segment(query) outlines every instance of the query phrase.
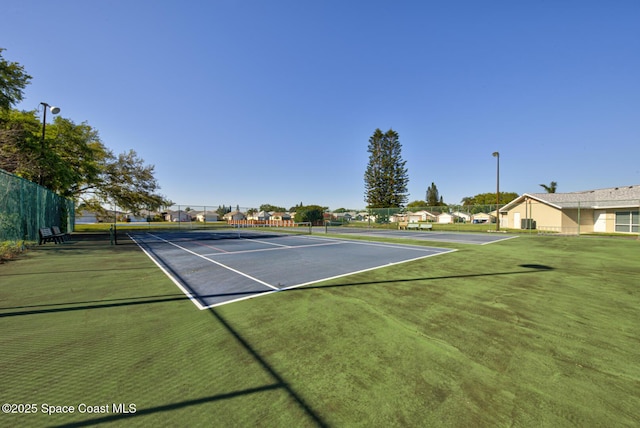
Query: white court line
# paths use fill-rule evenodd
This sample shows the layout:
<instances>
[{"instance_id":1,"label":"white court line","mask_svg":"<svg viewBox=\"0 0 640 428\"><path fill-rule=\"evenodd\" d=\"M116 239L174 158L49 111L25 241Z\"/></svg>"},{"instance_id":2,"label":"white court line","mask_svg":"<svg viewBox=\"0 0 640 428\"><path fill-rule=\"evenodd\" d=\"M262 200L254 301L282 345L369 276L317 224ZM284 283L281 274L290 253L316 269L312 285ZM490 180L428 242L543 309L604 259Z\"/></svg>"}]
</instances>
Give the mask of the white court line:
<instances>
[{"instance_id":1,"label":"white court line","mask_svg":"<svg viewBox=\"0 0 640 428\"><path fill-rule=\"evenodd\" d=\"M360 273L378 269L383 267L387 267L400 264L435 256L452 252L459 251L456 249L446 249L446 251L443 251L414 258L390 263L387 264L369 268L343 274L325 278L291 286L280 289L280 291L284 291L316 283L330 280Z\"/></svg>"},{"instance_id":2,"label":"white court line","mask_svg":"<svg viewBox=\"0 0 640 428\"><path fill-rule=\"evenodd\" d=\"M514 236L502 238L498 240L483 243L480 245L485 245L494 243L499 242L501 242L505 240L512 239L520 237L516 235L517 236Z\"/></svg>"},{"instance_id":3,"label":"white court line","mask_svg":"<svg viewBox=\"0 0 640 428\"><path fill-rule=\"evenodd\" d=\"M249 275L243 272L239 271L224 264L197 253L179 245L174 243L152 234L148 233L149 235L189 253L217 265L249 279L259 283L275 290L279 290L278 288L271 285L263 281Z\"/></svg>"},{"instance_id":4,"label":"white court line","mask_svg":"<svg viewBox=\"0 0 640 428\"><path fill-rule=\"evenodd\" d=\"M382 243L370 241L362 241L347 239L328 238L318 237L307 236L303 237L300 237L300 239L327 240L349 244L349 243L358 245L371 246L390 248L401 249L406 249L416 251L432 251L434 248L440 250L440 247L427 247L418 245L410 244L392 244Z\"/></svg>"},{"instance_id":5,"label":"white court line","mask_svg":"<svg viewBox=\"0 0 640 428\"><path fill-rule=\"evenodd\" d=\"M269 245L279 247L291 247L291 246L283 244L274 243L265 241L263 240L255 239L239 238L243 240L248 240L261 243L267 245Z\"/></svg>"},{"instance_id":6,"label":"white court line","mask_svg":"<svg viewBox=\"0 0 640 428\"><path fill-rule=\"evenodd\" d=\"M426 247L417 245L405 244L388 244L369 241L359 241L355 240L305 236L295 237L301 239L324 241L324 243L304 245L287 245L277 244L279 248L269 248L248 250L232 251L222 253L215 253L205 254L203 255L209 257L218 256L222 256L247 253L273 251L288 249L293 249L314 247L336 245L346 245L350 244L359 245L380 247L396 249L405 249L415 251L433 251L434 248L440 250L439 247ZM252 239L250 240L266 244L270 244L269 242Z\"/></svg>"},{"instance_id":7,"label":"white court line","mask_svg":"<svg viewBox=\"0 0 640 428\"><path fill-rule=\"evenodd\" d=\"M255 294L245 297L246 298L256 297L257 295L268 294L273 292L280 291L280 289L242 272L225 265L221 263L194 252L188 249L157 236L147 232L147 234L163 242L167 243L191 254L245 277L268 287L272 289L273 291L265 293ZM204 306L187 290L181 285L179 281L158 263L155 258L140 245L134 238L129 235L129 236L154 262L187 296L200 310L207 309L214 306ZM243 300L244 298L236 299L233 301Z\"/></svg>"},{"instance_id":8,"label":"white court line","mask_svg":"<svg viewBox=\"0 0 640 428\"><path fill-rule=\"evenodd\" d=\"M339 278L382 268L430 257L457 251L456 249L437 249L440 250L445 250L411 259L394 262L369 268L333 276L290 286L264 293L255 294L232 300L216 303L208 306L203 309L211 308L252 298L259 297L281 291L285 291L321 282Z\"/></svg>"},{"instance_id":9,"label":"white court line","mask_svg":"<svg viewBox=\"0 0 640 428\"><path fill-rule=\"evenodd\" d=\"M256 278L211 259L151 233L146 234L150 236L231 271L252 280L271 288L273 290L260 293L255 293L239 298L225 301L206 306L202 305L199 300L181 285L179 281L175 278L157 262L155 258L150 254L134 239L129 235L130 237L153 261L189 298L200 310L208 309L214 307L291 289L355 274L378 269L438 255L458 251L455 249L446 249L434 247L427 247L404 244L391 244L379 243L368 241L360 241L345 239L341 239L305 236L300 236L295 238L322 241L325 243L296 246L289 246L278 244L278 248L273 248L257 250L252 250L224 253L222 254L236 254L245 252L266 251L322 246L350 244L391 248L396 249L405 249L424 252L428 251L432 253L410 259L388 263L360 270L324 278L283 288L278 288ZM434 249L438 251L433 254ZM223 255L219 253L215 255Z\"/></svg>"},{"instance_id":10,"label":"white court line","mask_svg":"<svg viewBox=\"0 0 640 428\"><path fill-rule=\"evenodd\" d=\"M169 272L138 242L135 238L128 234L129 238L133 240L138 246L161 270L191 301L195 304L198 309L203 310L208 308L200 303L198 299L191 294L191 292L184 288L182 284Z\"/></svg>"},{"instance_id":11,"label":"white court line","mask_svg":"<svg viewBox=\"0 0 640 428\"><path fill-rule=\"evenodd\" d=\"M250 295L244 297L238 298L231 300L227 300L204 307L201 309L207 309L228 304L241 301L263 296L271 294L276 293L283 290L277 289L279 290L275 290L259 293L254 293Z\"/></svg>"},{"instance_id":12,"label":"white court line","mask_svg":"<svg viewBox=\"0 0 640 428\"><path fill-rule=\"evenodd\" d=\"M387 230L376 231L371 231L355 232L354 235L359 236L391 236L402 239L420 238L421 241L429 241L429 236L436 237L443 235L449 235L468 236L470 232L442 231L417 232L409 233L405 231ZM486 245L510 239L516 238L519 236L510 236L486 242L482 242L471 240L459 239L453 238L447 239L439 238L433 240L437 242L483 245Z\"/></svg>"},{"instance_id":13,"label":"white court line","mask_svg":"<svg viewBox=\"0 0 640 428\"><path fill-rule=\"evenodd\" d=\"M247 250L231 251L227 251L223 253L219 253L203 254L208 257L215 256L229 256L237 254L252 253L257 252L276 251L280 251L284 250L304 248L325 246L338 245L348 244L347 240L338 242L331 242L315 244L292 246L284 246L280 244L278 248L266 248ZM266 244L268 242L262 242Z\"/></svg>"}]
</instances>

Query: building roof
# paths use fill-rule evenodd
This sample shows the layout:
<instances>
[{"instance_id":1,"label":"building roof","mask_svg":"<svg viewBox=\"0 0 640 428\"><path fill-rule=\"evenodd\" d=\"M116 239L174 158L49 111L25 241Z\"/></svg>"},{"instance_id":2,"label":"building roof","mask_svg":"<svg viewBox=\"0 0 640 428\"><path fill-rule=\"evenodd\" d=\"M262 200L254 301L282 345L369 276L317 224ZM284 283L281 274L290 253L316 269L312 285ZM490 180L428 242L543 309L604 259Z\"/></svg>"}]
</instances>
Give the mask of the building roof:
<instances>
[{"instance_id":1,"label":"building roof","mask_svg":"<svg viewBox=\"0 0 640 428\"><path fill-rule=\"evenodd\" d=\"M520 202L527 197L561 209L566 208L608 208L638 206L640 205L640 185L632 185L609 188L565 193L525 193L500 209L501 211Z\"/></svg>"}]
</instances>

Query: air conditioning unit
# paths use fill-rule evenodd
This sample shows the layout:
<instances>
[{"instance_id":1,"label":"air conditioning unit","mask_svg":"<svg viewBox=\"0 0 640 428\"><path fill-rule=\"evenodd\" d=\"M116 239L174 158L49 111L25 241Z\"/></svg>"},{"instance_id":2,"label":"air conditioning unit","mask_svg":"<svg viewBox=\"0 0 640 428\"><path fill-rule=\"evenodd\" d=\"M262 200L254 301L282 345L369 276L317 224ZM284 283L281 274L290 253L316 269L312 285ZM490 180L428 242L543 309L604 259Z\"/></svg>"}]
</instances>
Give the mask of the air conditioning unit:
<instances>
[{"instance_id":1,"label":"air conditioning unit","mask_svg":"<svg viewBox=\"0 0 640 428\"><path fill-rule=\"evenodd\" d=\"M526 219L521 219L521 229L536 229L536 222L534 219L528 218L524 218Z\"/></svg>"}]
</instances>

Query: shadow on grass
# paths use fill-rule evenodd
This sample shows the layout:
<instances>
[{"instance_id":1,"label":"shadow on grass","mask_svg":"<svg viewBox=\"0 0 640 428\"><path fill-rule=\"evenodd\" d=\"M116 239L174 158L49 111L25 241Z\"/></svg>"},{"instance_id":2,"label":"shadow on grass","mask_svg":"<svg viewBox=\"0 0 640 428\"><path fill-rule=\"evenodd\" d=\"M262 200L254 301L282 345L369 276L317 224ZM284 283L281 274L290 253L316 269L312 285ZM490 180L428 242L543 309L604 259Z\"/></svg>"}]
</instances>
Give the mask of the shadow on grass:
<instances>
[{"instance_id":1,"label":"shadow on grass","mask_svg":"<svg viewBox=\"0 0 640 428\"><path fill-rule=\"evenodd\" d=\"M327 424L305 400L253 347L250 342L246 339L217 311L213 308L208 308L209 312L252 357L273 380L273 384L207 397L168 404L145 409L138 409L136 413L118 414L109 415L64 425L73 427L88 426L104 423L122 421L136 417L174 410L261 392L282 389L317 426L327 426ZM112 299L104 301L74 302L82 306L40 309L0 314L0 317L94 309L101 309L134 305L141 305L170 302L188 299L186 295L170 294L155 296L146 296L130 299ZM432 280L454 278L482 277L489 276L526 274L554 270L549 266L529 264L519 266L528 269L519 271L443 276L400 279L396 280L373 281L323 286L302 287L294 290L300 291L305 289L338 287ZM226 293L223 296L258 294L254 292ZM176 271L172 272L183 284L187 284ZM207 297L222 296L218 294L209 296L197 296L200 300ZM190 292L195 295L194 290L187 286ZM263 292L272 292L270 289ZM108 302L103 305L99 302Z\"/></svg>"},{"instance_id":2,"label":"shadow on grass","mask_svg":"<svg viewBox=\"0 0 640 428\"><path fill-rule=\"evenodd\" d=\"M87 301L47 304L28 306L20 306L0 308L0 310L25 309L28 308L49 307L46 309L37 309L4 313L0 313L0 318L15 316L44 314L48 313L67 312L96 309L105 309L129 306L163 303L168 303L177 301L190 300L190 297L181 293L179 294L171 294L163 296L146 296L129 298L113 299L93 301ZM213 297L231 297L236 298L240 296L247 296L273 292L273 290L265 290L263 291L240 292L230 293L223 293L208 295L194 295L194 298L201 299ZM68 306L71 305L79 305L81 306L59 307L51 307L54 306Z\"/></svg>"},{"instance_id":3,"label":"shadow on grass","mask_svg":"<svg viewBox=\"0 0 640 428\"><path fill-rule=\"evenodd\" d=\"M208 311L245 349L275 381L273 384L207 397L159 406L146 409L138 409L135 413L117 414L101 417L73 423L69 423L59 426L70 427L78 427L95 425L103 423L119 421L160 412L164 412L221 400L230 399L241 396L268 391L282 389L287 393L317 426L323 427L328 426L322 419L310 406L284 379L251 345L241 334L234 329L228 321L212 308Z\"/></svg>"},{"instance_id":4,"label":"shadow on grass","mask_svg":"<svg viewBox=\"0 0 640 428\"><path fill-rule=\"evenodd\" d=\"M314 422L319 426L323 427L328 426L310 406L279 374L271 365L264 360L261 356L242 335L234 329L228 321L224 318L213 308L209 308L209 311L227 330L250 354L275 381L277 385L280 385L298 405L309 417Z\"/></svg>"},{"instance_id":5,"label":"shadow on grass","mask_svg":"<svg viewBox=\"0 0 640 428\"><path fill-rule=\"evenodd\" d=\"M78 273L100 272L104 272L113 271L121 272L124 270L121 268L93 268L91 269L81 269L67 270L57 269L49 271L35 272L13 273L5 274L1 274L0 277L19 276L27 276L48 275L55 274ZM145 267L141 267L133 268L129 267L125 269L128 271L139 270L154 270L158 269L154 266L149 266Z\"/></svg>"},{"instance_id":6,"label":"shadow on grass","mask_svg":"<svg viewBox=\"0 0 640 428\"><path fill-rule=\"evenodd\" d=\"M2 307L0 310L8 310L38 308L47 308L4 313L0 313L0 318L16 316L97 309L104 309L120 307L173 302L192 299L190 297L180 293L173 294L101 300L44 304L27 306ZM518 265L530 269L528 270L474 274L452 275L401 279L359 282L329 285L313 285L296 288L286 288L280 291L302 291L312 289L323 289L391 283L402 283L420 281L427 281L447 279L481 277L538 273L552 270L555 268L546 265L528 264ZM203 299L225 297L236 299L245 296L273 293L273 290L254 291L208 294L197 294L178 273L172 270L172 274L189 290L194 299L198 300L205 306Z\"/></svg>"},{"instance_id":7,"label":"shadow on grass","mask_svg":"<svg viewBox=\"0 0 640 428\"><path fill-rule=\"evenodd\" d=\"M519 267L531 268L528 270L505 272L499 272L476 274L453 275L413 278L388 280L359 282L339 284L329 285L313 285L287 289L283 291L302 291L310 289L315 289L332 288L369 285L391 283L397 283L421 281L426 281L446 279L466 278L511 275L536 273L553 270L553 267L533 264L524 264Z\"/></svg>"},{"instance_id":8,"label":"shadow on grass","mask_svg":"<svg viewBox=\"0 0 640 428\"><path fill-rule=\"evenodd\" d=\"M63 425L67 427L79 427L126 420L136 417L174 410L237 397L262 392L281 389L285 391L317 426L329 426L304 399L301 395L289 385L286 381L253 347L248 340L243 337L220 313L213 308L208 308L209 312L229 333L276 382L272 384L218 395L142 409L138 409L135 414L116 414ZM312 288L317 288L351 286L395 282L404 282L428 280L451 278L492 276L497 275L509 275L542 272L554 269L550 266L530 264L520 265L530 270L481 274L458 275L437 277L415 278L391 281L379 281L301 288L295 290L302 290ZM142 304L172 301L186 299L186 296L163 299L148 300L144 297L145 301L133 302L123 302L100 305L85 306L76 308L60 308L59 310L89 309L95 307L109 307L136 304ZM58 311L54 310L44 310L43 312Z\"/></svg>"},{"instance_id":9,"label":"shadow on grass","mask_svg":"<svg viewBox=\"0 0 640 428\"><path fill-rule=\"evenodd\" d=\"M311 407L285 380L253 347L226 319L213 308L208 308L209 312L229 333L276 382L273 384L241 391L170 404L142 410L133 414L121 414L107 416L70 424L66 424L63 426L86 426L127 419L132 417L173 410L214 401L276 389L283 389L316 425L322 427L329 426L323 420ZM157 299L132 302L120 302L103 305L87 305L74 308L64 308L46 309L39 311L23 311L26 312L54 312L72 310L101 308L130 305L147 304L153 301L158 302L163 302L188 299L187 295L165 299ZM173 274L184 284L192 295L196 295L179 274L171 269ZM21 313L11 313L9 314L0 314L0 317L13 315ZM237 295L257 293L226 293ZM264 292L272 292L270 289Z\"/></svg>"},{"instance_id":10,"label":"shadow on grass","mask_svg":"<svg viewBox=\"0 0 640 428\"><path fill-rule=\"evenodd\" d=\"M168 301L172 301L176 300L175 297L179 297L183 299L187 297L182 293L171 293L173 294L157 295L143 296L124 298L122 298L81 301L57 303L30 305L7 307L0 307L0 310L17 309L63 306L74 305L85 305L98 303L115 302L126 302L145 299L148 302L154 302L146 299L158 299L156 302ZM168 298L166 299L159 299L159 298Z\"/></svg>"},{"instance_id":11,"label":"shadow on grass","mask_svg":"<svg viewBox=\"0 0 640 428\"><path fill-rule=\"evenodd\" d=\"M535 269L540 270L553 270L554 268L550 266L537 264L521 264L520 267Z\"/></svg>"},{"instance_id":12,"label":"shadow on grass","mask_svg":"<svg viewBox=\"0 0 640 428\"><path fill-rule=\"evenodd\" d=\"M213 396L201 398L144 409L136 409L136 413L129 413L115 414L73 423L69 423L56 426L61 427L77 427L90 426L104 423L127 420L135 417L148 415L153 413L171 411L179 409L227 399L231 399L236 397L278 389L284 386L277 384L267 385Z\"/></svg>"}]
</instances>

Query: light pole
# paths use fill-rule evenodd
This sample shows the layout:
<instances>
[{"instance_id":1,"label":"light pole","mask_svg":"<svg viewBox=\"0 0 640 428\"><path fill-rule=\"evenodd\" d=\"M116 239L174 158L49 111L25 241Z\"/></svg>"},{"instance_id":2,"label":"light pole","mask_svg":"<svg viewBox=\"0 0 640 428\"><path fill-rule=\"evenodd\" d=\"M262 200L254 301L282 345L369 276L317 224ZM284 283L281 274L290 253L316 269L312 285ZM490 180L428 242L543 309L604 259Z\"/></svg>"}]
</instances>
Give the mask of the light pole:
<instances>
[{"instance_id":1,"label":"light pole","mask_svg":"<svg viewBox=\"0 0 640 428\"><path fill-rule=\"evenodd\" d=\"M497 166L496 187L496 231L500 231L500 223L499 202L499 152L495 151L497 152L493 152L492 156L497 158Z\"/></svg>"},{"instance_id":2,"label":"light pole","mask_svg":"<svg viewBox=\"0 0 640 428\"><path fill-rule=\"evenodd\" d=\"M44 161L45 135L46 123L46 114L47 108L50 109L51 113L55 115L59 113L61 108L52 106L44 102L39 103L43 106L43 123L42 127L41 148L41 162L40 171L39 184L42 185L44 180L44 177L42 172L43 168L42 162Z\"/></svg>"}]
</instances>

